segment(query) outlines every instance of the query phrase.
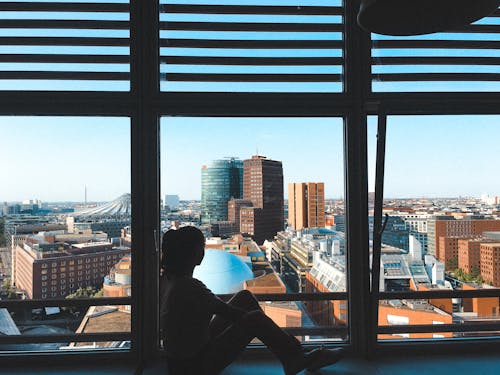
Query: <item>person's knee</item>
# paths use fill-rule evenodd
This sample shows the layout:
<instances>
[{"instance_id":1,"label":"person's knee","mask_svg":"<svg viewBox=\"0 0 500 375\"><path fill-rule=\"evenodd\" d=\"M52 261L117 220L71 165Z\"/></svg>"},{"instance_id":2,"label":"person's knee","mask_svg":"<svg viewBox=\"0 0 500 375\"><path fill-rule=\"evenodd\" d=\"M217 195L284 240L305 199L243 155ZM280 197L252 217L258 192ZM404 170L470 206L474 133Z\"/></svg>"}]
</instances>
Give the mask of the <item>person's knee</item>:
<instances>
[{"instance_id":1,"label":"person's knee","mask_svg":"<svg viewBox=\"0 0 500 375\"><path fill-rule=\"evenodd\" d=\"M235 294L233 298L230 303L233 305L245 308L248 310L252 310L259 309L259 306L258 301L253 294L249 291L245 289L246 290L242 290Z\"/></svg>"},{"instance_id":2,"label":"person's knee","mask_svg":"<svg viewBox=\"0 0 500 375\"><path fill-rule=\"evenodd\" d=\"M264 320L268 319L268 318L264 313L263 311L259 310L254 310L244 314L240 321L240 324L244 325L246 327L258 327L262 324Z\"/></svg>"}]
</instances>

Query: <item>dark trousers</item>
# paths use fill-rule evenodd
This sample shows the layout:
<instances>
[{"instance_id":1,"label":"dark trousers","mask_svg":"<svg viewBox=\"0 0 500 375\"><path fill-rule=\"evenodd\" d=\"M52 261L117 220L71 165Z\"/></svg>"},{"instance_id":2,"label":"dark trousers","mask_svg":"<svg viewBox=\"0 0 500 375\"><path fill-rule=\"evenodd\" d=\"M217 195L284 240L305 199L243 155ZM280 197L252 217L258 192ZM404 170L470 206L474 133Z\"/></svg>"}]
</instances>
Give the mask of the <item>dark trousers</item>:
<instances>
[{"instance_id":1,"label":"dark trousers","mask_svg":"<svg viewBox=\"0 0 500 375\"><path fill-rule=\"evenodd\" d=\"M229 322L219 316L215 316L210 323L211 341L194 357L184 361L169 360L169 367L170 375L217 375L226 367L234 361L254 338L260 339L277 357L285 365L291 360L302 354L302 350L299 340L285 332L264 314L253 294L247 291L243 290L232 297L228 303L248 311L237 323Z\"/></svg>"}]
</instances>

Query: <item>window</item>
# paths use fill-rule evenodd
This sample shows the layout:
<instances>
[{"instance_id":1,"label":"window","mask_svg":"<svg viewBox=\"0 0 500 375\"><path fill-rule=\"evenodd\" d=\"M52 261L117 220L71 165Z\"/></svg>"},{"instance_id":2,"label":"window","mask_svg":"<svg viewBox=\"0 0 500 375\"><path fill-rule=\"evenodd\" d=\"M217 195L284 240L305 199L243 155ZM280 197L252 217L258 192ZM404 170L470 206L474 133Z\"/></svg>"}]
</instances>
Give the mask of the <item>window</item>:
<instances>
[{"instance_id":1,"label":"window","mask_svg":"<svg viewBox=\"0 0 500 375\"><path fill-rule=\"evenodd\" d=\"M345 217L343 150L343 118L265 118L261 117L231 118L213 118L161 117L162 149L167 150L162 161L162 196L165 203L161 213L162 232L168 230L173 222L198 226L205 234L208 244L203 263L195 269L195 276L205 282L215 294L229 294L236 290L248 289L259 295L264 309L276 322L293 331L303 340L315 342L320 339L347 341L346 299L347 285L345 226L340 225ZM323 305L307 296L322 293L338 299ZM230 261L241 262L238 271L224 269L224 264ZM201 151L184 155L182 165L175 157L191 147ZM286 291L296 296L296 302L290 302ZM252 263L248 266L240 261L246 256ZM245 239L241 244L238 239L242 234Z\"/></svg>"},{"instance_id":2,"label":"window","mask_svg":"<svg viewBox=\"0 0 500 375\"><path fill-rule=\"evenodd\" d=\"M332 159L323 176L337 176L329 196L325 189L325 205L344 215L333 215L336 230L344 229L345 245L325 245L332 251L345 251L345 276L336 275L318 267L308 271L292 260L280 271L300 289L305 284L327 292L294 294L304 306L317 312L317 319L332 319L331 309L338 312L335 320L316 329L298 323L295 315L285 320L296 325L289 331L313 342L339 338L357 354L366 355L379 349L408 348L410 344L427 350L410 336L420 329L436 347L454 349L458 331L468 335L465 347L496 347L498 340L488 334L499 330L497 317L489 323L472 322L457 328L455 317L462 312L452 300L483 300L487 314L500 311L491 301L499 298L498 288L408 291L411 281L387 277L398 269L389 258L380 273L388 290L370 293L370 232L380 224L384 194L374 198L375 184L379 193L383 181L389 190L393 172L398 172L400 183L414 181L392 192L414 195L413 188L429 177L425 173L408 170L410 166L434 166L443 160L457 172L447 176L459 186L467 186L476 171L494 170L496 155L464 173L456 167L487 150L494 133L483 131L481 140L475 137L485 118L498 118L498 13L461 31L431 36L393 38L369 35L356 26L355 14L360 1L294 1L240 0L78 1L80 0L0 2L0 94L1 174L3 218L52 211L60 219L79 202L82 210L109 201L119 211L127 200L137 207L118 228L88 220L59 223L78 233L96 232L94 244L108 240L115 244L133 244L134 275L121 298L65 299L58 278L48 280L52 272L41 273L37 297L18 301L0 300L0 308L22 308L28 317L32 309L57 306L80 312L80 318L115 304L129 317L121 332L107 332L91 339L101 344L133 341L120 354L146 361L158 355L157 280L145 276L159 273L153 258L161 229L158 222L176 213L165 197L180 194L169 175L173 161L193 158L192 154L209 152L204 163L234 155L235 147L252 149L237 155L241 160L255 153L281 160L262 132L262 145L255 130L265 123L275 130L290 122L300 124L296 134L304 134L296 150L323 151L323 157L308 163L314 167ZM379 312L386 307L389 315L398 316L393 309L422 309L431 298L436 304L451 300L451 324L414 323L378 325ZM439 238L428 250L441 245L436 227L415 217L404 221L389 217L382 240L409 250L410 238L397 242L399 234L412 231L413 242ZM44 255L64 253L66 241L39 241L40 271L77 263L78 277L71 294L95 281L83 266L83 255L76 255L73 261ZM387 122L387 152L387 177L375 181L375 126ZM427 116L458 116L450 134L439 134L444 124L426 129L445 142L427 153L424 129ZM470 262L482 263L475 271L495 283L493 244L480 244ZM198 126L216 140L212 143L199 138L181 148L174 147L184 128ZM51 338L18 337L1 335L0 348L25 340L25 344L42 344ZM452 250L447 266L461 264L462 238L442 244ZM240 132L246 122L249 126L245 135L221 145L216 142L228 136L217 132L232 125ZM110 270L122 256L100 255L107 283L111 283ZM242 207L241 225L248 232L252 230L252 208ZM413 128L413 136L398 143L392 138L404 127ZM498 192L488 192L479 210L488 210ZM273 254L285 253L287 243L277 245L266 258L278 263ZM408 272L423 277L427 269L408 264ZM455 134L472 135L463 144L449 142ZM295 258L303 263L311 260L305 252L294 248ZM256 173L250 179L258 194L264 187L257 183L262 176ZM349 293L330 290L341 281L348 287ZM307 171L307 155L293 164ZM456 226L460 238L473 230L465 226ZM284 131L273 139L278 145L290 135ZM194 219L188 209L178 213L184 219ZM65 343L75 339L74 330L64 335ZM308 174L283 176L289 182ZM327 123L323 132L315 133L318 123ZM429 272L442 273L439 263ZM396 209L386 201L385 212ZM471 332L480 332L481 340L476 340ZM219 222L219 234L228 228ZM467 125L460 123L473 114ZM121 187L119 192L104 187ZM102 238L100 232L114 233ZM24 344L15 344L19 353ZM487 215L497 215L497 207ZM49 197L37 196L43 190ZM323 149L314 148L319 140ZM405 160L405 167L394 158ZM269 299L287 298L282 294Z\"/></svg>"}]
</instances>

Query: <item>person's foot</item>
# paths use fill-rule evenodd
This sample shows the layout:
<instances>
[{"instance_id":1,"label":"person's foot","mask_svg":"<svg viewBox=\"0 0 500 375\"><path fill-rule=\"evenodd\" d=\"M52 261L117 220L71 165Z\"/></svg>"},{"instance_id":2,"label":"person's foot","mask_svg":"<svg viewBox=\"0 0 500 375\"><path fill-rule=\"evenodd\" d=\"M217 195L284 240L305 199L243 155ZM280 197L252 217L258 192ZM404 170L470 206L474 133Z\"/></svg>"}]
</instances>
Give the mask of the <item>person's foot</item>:
<instances>
[{"instance_id":1,"label":"person's foot","mask_svg":"<svg viewBox=\"0 0 500 375\"><path fill-rule=\"evenodd\" d=\"M329 349L323 348L319 348L316 352L307 366L306 365L307 370L314 371L319 369L333 364L337 362L343 358L345 352L344 348Z\"/></svg>"},{"instance_id":2,"label":"person's foot","mask_svg":"<svg viewBox=\"0 0 500 375\"><path fill-rule=\"evenodd\" d=\"M303 370L307 368L307 369L315 363L320 360L322 356L325 355L321 353L326 349L320 348L316 349L309 351L305 352L301 355L297 356L288 362L287 365L284 365L285 375L294 375Z\"/></svg>"}]
</instances>

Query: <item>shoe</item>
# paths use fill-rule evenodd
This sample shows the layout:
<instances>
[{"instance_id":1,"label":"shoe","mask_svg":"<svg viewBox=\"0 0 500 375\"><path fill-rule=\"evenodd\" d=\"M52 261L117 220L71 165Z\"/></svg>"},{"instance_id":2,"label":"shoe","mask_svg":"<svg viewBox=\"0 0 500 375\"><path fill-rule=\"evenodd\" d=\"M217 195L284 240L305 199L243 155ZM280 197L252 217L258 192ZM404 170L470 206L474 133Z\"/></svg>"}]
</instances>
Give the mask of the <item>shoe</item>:
<instances>
[{"instance_id":1,"label":"shoe","mask_svg":"<svg viewBox=\"0 0 500 375\"><path fill-rule=\"evenodd\" d=\"M345 353L345 349L341 348L331 349L321 348L316 350L317 351L308 366L306 366L307 370L315 371L323 367L331 365L337 362L342 359Z\"/></svg>"}]
</instances>

